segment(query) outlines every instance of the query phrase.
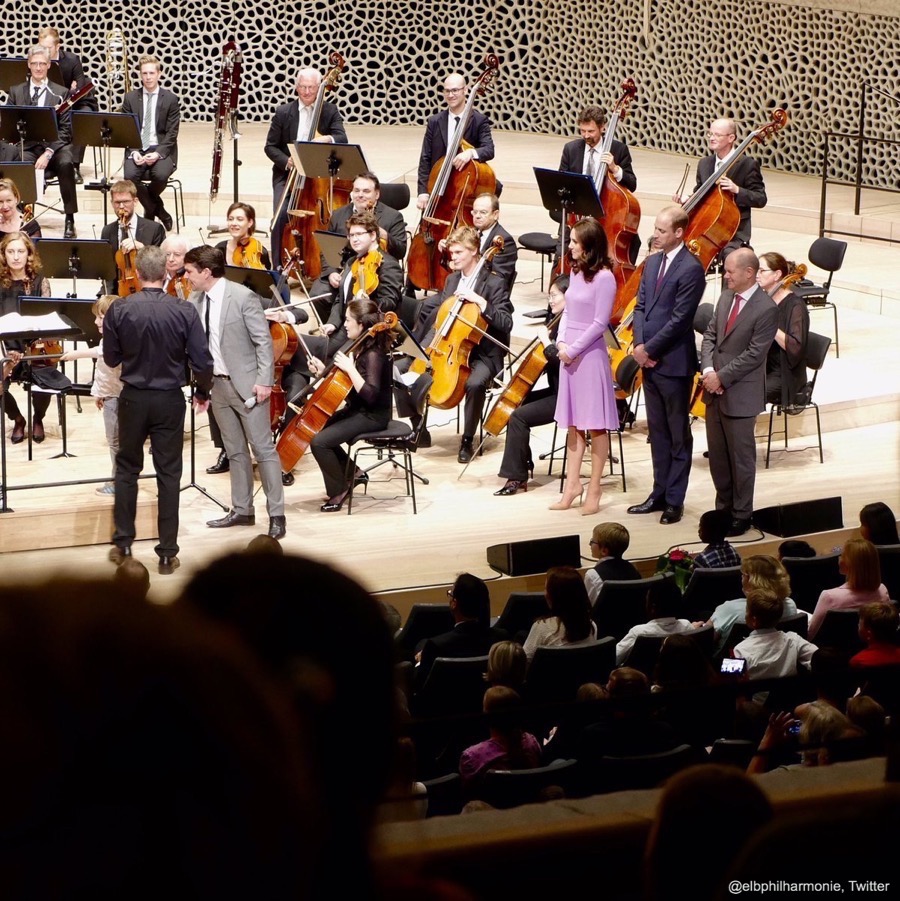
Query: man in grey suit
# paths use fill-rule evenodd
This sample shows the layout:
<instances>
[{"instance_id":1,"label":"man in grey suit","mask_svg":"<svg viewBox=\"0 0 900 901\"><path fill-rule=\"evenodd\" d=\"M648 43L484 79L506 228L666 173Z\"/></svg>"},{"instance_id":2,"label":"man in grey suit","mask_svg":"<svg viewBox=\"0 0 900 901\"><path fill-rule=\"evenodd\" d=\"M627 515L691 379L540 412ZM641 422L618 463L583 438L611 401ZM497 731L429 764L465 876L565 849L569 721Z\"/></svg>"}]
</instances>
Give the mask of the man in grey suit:
<instances>
[{"instance_id":1,"label":"man in grey suit","mask_svg":"<svg viewBox=\"0 0 900 901\"><path fill-rule=\"evenodd\" d=\"M196 306L204 325L214 363L214 375L211 401L230 463L232 509L223 517L206 523L213 528L226 528L239 525L256 525L253 501L253 473L248 444L256 458L266 498L269 517L268 535L280 540L286 533L281 465L273 443L268 400L274 383L273 345L260 297L248 289L224 279L225 265L222 250L204 245L189 250L184 259L185 272L194 290L189 300Z\"/></svg>"},{"instance_id":2,"label":"man in grey suit","mask_svg":"<svg viewBox=\"0 0 900 901\"><path fill-rule=\"evenodd\" d=\"M709 453L710 472L716 489L716 509L731 511L732 521L728 536L737 536L747 531L751 524L756 467L756 446L754 433L756 417L765 408L765 371L767 354L777 330L777 305L756 283L759 260L750 248L741 248L730 253L725 261L725 280L727 287L723 292L704 335L701 347L701 366L706 406L706 430Z\"/></svg>"}]
</instances>

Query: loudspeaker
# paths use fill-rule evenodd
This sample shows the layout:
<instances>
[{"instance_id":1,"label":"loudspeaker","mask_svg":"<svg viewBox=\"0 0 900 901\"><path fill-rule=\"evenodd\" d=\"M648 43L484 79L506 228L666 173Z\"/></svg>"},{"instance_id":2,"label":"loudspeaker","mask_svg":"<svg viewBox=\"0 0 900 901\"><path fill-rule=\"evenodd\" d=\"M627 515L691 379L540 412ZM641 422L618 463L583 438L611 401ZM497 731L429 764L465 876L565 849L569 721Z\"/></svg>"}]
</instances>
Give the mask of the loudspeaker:
<instances>
[{"instance_id":1,"label":"loudspeaker","mask_svg":"<svg viewBox=\"0 0 900 901\"><path fill-rule=\"evenodd\" d=\"M830 497L810 501L772 506L758 510L753 513L753 524L762 531L781 537L790 537L798 535L840 529L844 527L842 515L842 497Z\"/></svg>"},{"instance_id":2,"label":"loudspeaker","mask_svg":"<svg viewBox=\"0 0 900 901\"><path fill-rule=\"evenodd\" d=\"M580 539L578 535L565 536L507 543L488 547L486 553L487 562L490 567L498 572L512 576L526 575L542 573L554 566L568 566L579 567L581 563Z\"/></svg>"}]
</instances>

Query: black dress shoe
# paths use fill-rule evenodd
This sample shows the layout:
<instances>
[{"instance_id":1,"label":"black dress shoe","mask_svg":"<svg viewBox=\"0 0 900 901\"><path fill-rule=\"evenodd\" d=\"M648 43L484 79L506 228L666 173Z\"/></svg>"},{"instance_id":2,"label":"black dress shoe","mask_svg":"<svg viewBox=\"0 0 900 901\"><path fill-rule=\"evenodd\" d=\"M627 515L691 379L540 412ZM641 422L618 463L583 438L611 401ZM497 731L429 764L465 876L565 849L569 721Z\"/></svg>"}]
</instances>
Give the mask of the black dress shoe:
<instances>
[{"instance_id":1,"label":"black dress shoe","mask_svg":"<svg viewBox=\"0 0 900 901\"><path fill-rule=\"evenodd\" d=\"M507 480L506 484L494 493L494 496L510 496L515 494L520 490L527 491L527 480L515 480L511 479Z\"/></svg>"},{"instance_id":2,"label":"black dress shoe","mask_svg":"<svg viewBox=\"0 0 900 901\"><path fill-rule=\"evenodd\" d=\"M23 417L19 416L14 419L14 427L11 436L11 443L16 444L20 443L24 440L25 434L25 429L26 421Z\"/></svg>"},{"instance_id":3,"label":"black dress shoe","mask_svg":"<svg viewBox=\"0 0 900 901\"><path fill-rule=\"evenodd\" d=\"M320 507L320 512L337 512L341 510L342 505L350 490L346 490L329 499L325 504Z\"/></svg>"},{"instance_id":4,"label":"black dress shoe","mask_svg":"<svg viewBox=\"0 0 900 901\"><path fill-rule=\"evenodd\" d=\"M222 449L216 462L216 463L206 469L207 474L218 474L228 472L230 469L230 462L226 451Z\"/></svg>"},{"instance_id":5,"label":"black dress shoe","mask_svg":"<svg viewBox=\"0 0 900 901\"><path fill-rule=\"evenodd\" d=\"M662 511L666 509L667 505L663 499L657 499L649 498L642 503L627 508L627 514L647 514L653 512Z\"/></svg>"},{"instance_id":6,"label":"black dress shoe","mask_svg":"<svg viewBox=\"0 0 900 901\"><path fill-rule=\"evenodd\" d=\"M474 457L473 439L464 437L461 439L460 448L458 454L458 462L462 464L468 464Z\"/></svg>"},{"instance_id":7,"label":"black dress shoe","mask_svg":"<svg viewBox=\"0 0 900 901\"><path fill-rule=\"evenodd\" d=\"M34 419L32 425L32 437L34 442L40 444L45 440L45 433L42 420Z\"/></svg>"},{"instance_id":8,"label":"black dress shoe","mask_svg":"<svg viewBox=\"0 0 900 901\"><path fill-rule=\"evenodd\" d=\"M83 184L84 180L81 172L80 171L80 167L76 165L74 168L74 180L77 185Z\"/></svg>"},{"instance_id":9,"label":"black dress shoe","mask_svg":"<svg viewBox=\"0 0 900 901\"><path fill-rule=\"evenodd\" d=\"M171 574L180 566L180 562L178 556L163 556L159 558L158 569L159 574L166 575Z\"/></svg>"},{"instance_id":10,"label":"black dress shoe","mask_svg":"<svg viewBox=\"0 0 900 901\"><path fill-rule=\"evenodd\" d=\"M64 233L63 235L64 239L75 239L77 235L76 234L73 215L66 215L65 218L64 229Z\"/></svg>"},{"instance_id":11,"label":"black dress shoe","mask_svg":"<svg viewBox=\"0 0 900 901\"><path fill-rule=\"evenodd\" d=\"M678 522L682 519L684 510L683 506L679 505L667 505L660 519L660 524L673 524Z\"/></svg>"},{"instance_id":12,"label":"black dress shoe","mask_svg":"<svg viewBox=\"0 0 900 901\"><path fill-rule=\"evenodd\" d=\"M163 207L159 207L156 215L164 227L167 232L172 230L174 224L172 217Z\"/></svg>"},{"instance_id":13,"label":"black dress shoe","mask_svg":"<svg viewBox=\"0 0 900 901\"><path fill-rule=\"evenodd\" d=\"M727 537L737 537L747 532L751 527L751 520L749 519L733 518L729 531L726 533Z\"/></svg>"},{"instance_id":14,"label":"black dress shoe","mask_svg":"<svg viewBox=\"0 0 900 901\"><path fill-rule=\"evenodd\" d=\"M272 516L269 520L268 536L278 540L282 539L286 534L286 520L285 516Z\"/></svg>"},{"instance_id":15,"label":"black dress shoe","mask_svg":"<svg viewBox=\"0 0 900 901\"><path fill-rule=\"evenodd\" d=\"M255 514L240 514L232 510L222 518L206 522L208 526L214 528L228 528L234 526L250 526L255 525Z\"/></svg>"},{"instance_id":16,"label":"black dress shoe","mask_svg":"<svg viewBox=\"0 0 900 901\"><path fill-rule=\"evenodd\" d=\"M113 546L109 552L108 559L116 565L120 565L126 559L132 557L132 550L130 546L121 547L117 546Z\"/></svg>"},{"instance_id":17,"label":"black dress shoe","mask_svg":"<svg viewBox=\"0 0 900 901\"><path fill-rule=\"evenodd\" d=\"M287 487L292 486L295 482L295 477L293 472L282 472L282 482L283 486Z\"/></svg>"}]
</instances>

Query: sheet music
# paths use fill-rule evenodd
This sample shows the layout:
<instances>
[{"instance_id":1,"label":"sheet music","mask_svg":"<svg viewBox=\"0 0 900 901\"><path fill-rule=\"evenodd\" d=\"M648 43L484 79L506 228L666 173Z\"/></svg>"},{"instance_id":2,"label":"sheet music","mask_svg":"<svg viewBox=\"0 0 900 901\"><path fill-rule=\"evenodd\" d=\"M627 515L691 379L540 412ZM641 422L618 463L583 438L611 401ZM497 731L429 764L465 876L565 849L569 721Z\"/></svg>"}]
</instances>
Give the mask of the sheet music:
<instances>
[{"instance_id":1,"label":"sheet music","mask_svg":"<svg viewBox=\"0 0 900 901\"><path fill-rule=\"evenodd\" d=\"M0 317L0 335L28 332L44 332L52 334L62 331L67 332L74 328L73 324L65 319L56 312L52 312L38 316L24 316L16 312L11 312Z\"/></svg>"}]
</instances>

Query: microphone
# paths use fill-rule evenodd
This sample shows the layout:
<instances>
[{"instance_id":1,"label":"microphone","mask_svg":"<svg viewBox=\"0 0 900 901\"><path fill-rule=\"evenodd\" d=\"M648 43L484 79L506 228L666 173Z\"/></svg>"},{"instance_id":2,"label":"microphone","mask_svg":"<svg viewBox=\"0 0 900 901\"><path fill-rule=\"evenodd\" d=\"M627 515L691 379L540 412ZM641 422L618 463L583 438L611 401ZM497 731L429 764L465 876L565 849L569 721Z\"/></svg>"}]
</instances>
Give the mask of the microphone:
<instances>
[{"instance_id":1,"label":"microphone","mask_svg":"<svg viewBox=\"0 0 900 901\"><path fill-rule=\"evenodd\" d=\"M253 409L257 404L257 398L255 394L254 394L244 402L244 406L248 411Z\"/></svg>"}]
</instances>

